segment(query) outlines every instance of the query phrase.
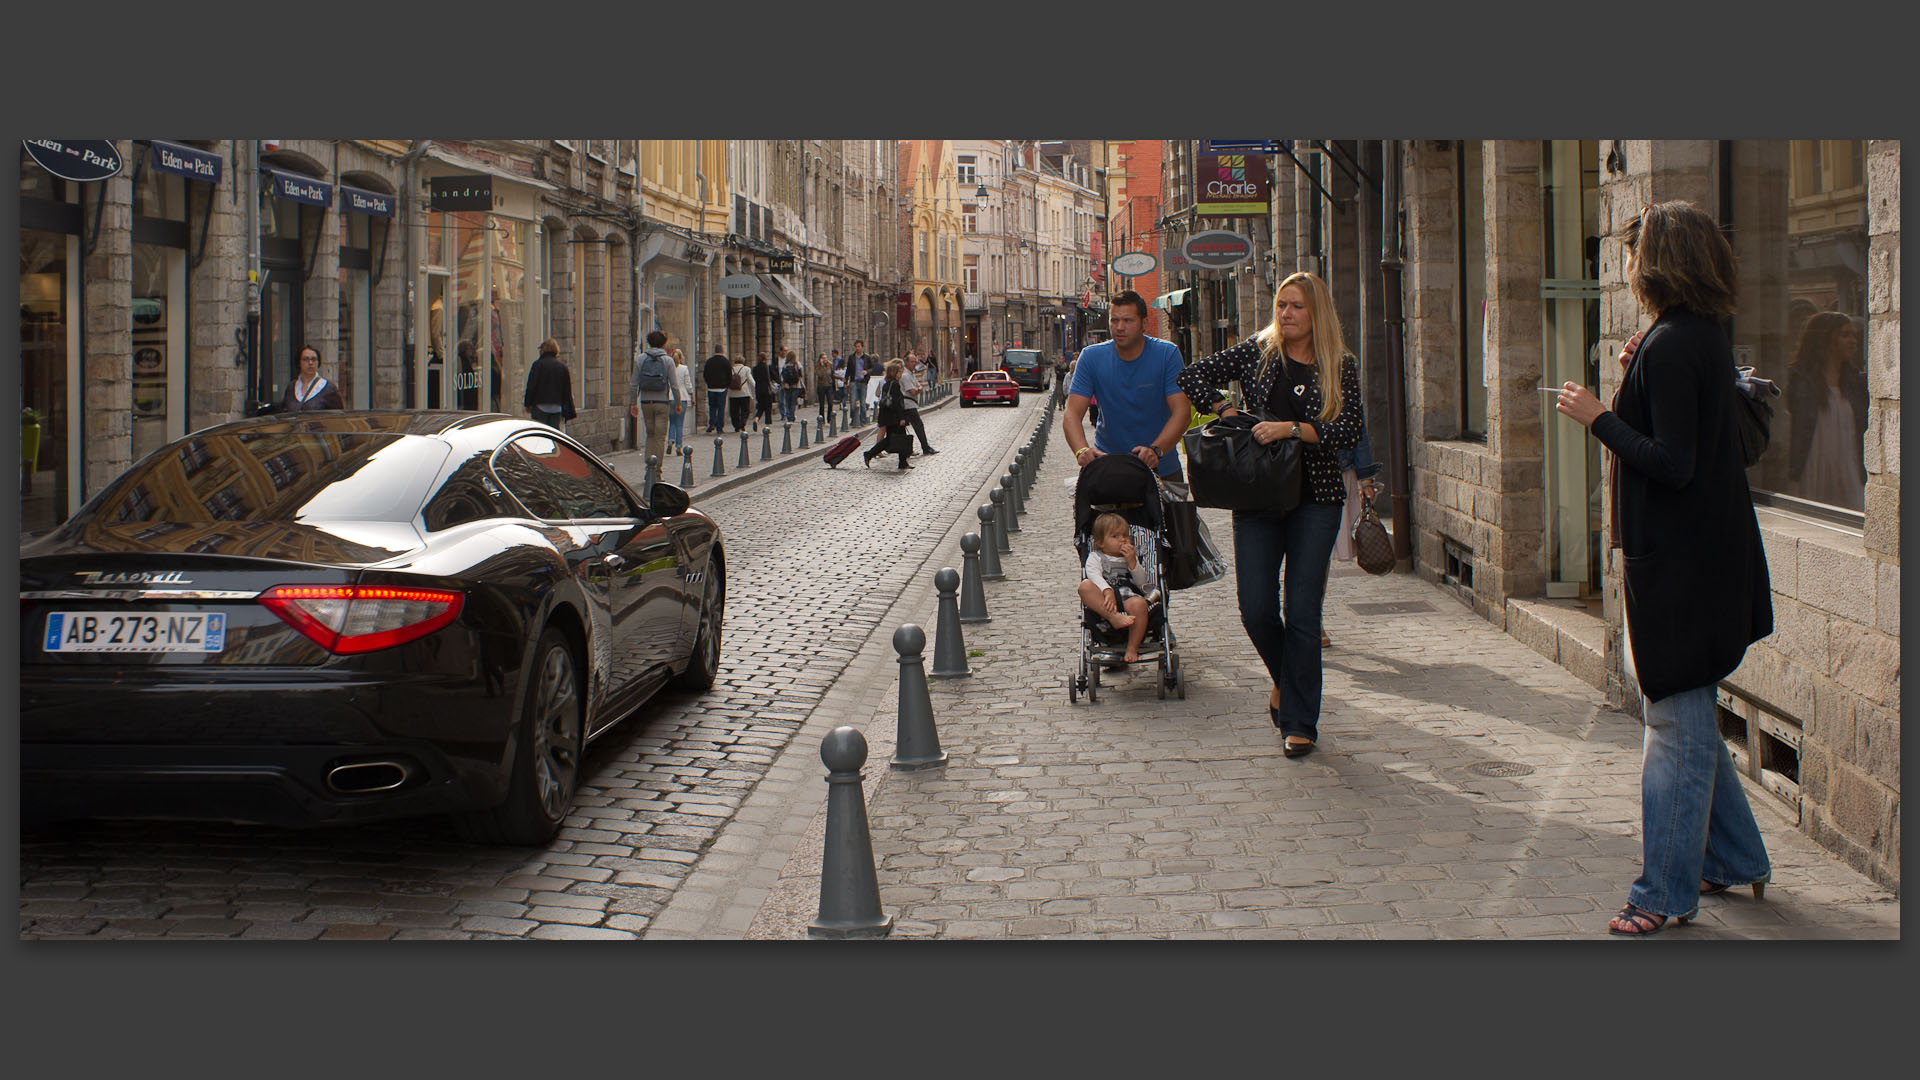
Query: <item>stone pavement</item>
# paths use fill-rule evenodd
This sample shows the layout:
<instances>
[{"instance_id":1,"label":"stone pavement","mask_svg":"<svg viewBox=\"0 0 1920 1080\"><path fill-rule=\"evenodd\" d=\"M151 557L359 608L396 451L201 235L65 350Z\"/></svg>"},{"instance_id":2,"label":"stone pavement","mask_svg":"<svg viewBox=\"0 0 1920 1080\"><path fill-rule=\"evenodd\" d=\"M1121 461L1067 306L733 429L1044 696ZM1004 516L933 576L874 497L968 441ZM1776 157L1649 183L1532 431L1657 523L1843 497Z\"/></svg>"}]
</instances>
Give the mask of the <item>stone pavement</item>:
<instances>
[{"instance_id":1,"label":"stone pavement","mask_svg":"<svg viewBox=\"0 0 1920 1080\"><path fill-rule=\"evenodd\" d=\"M978 524L964 513L713 846L727 858L702 863L655 917L646 937L800 939L817 909L826 787L818 742L837 724L861 726L871 747L864 783L883 907L896 918L893 938L1601 938L1639 868L1639 725L1588 685L1477 617L1444 590L1410 575L1370 576L1338 566L1328 592L1325 698L1317 753L1289 761L1264 710L1268 681L1239 624L1231 579L1173 594L1169 611L1189 681L1187 700L1157 700L1149 667L1107 676L1097 704L1068 704L1066 682L1078 649L1067 452L1054 424L1051 447L1001 582L985 583L991 623L965 626L972 677L930 682L946 767L918 774L889 770L898 688L890 634L903 621L934 628L933 572L959 563L958 536ZM1764 903L1740 891L1702 900L1697 920L1660 940L1899 937L1898 899L1799 834L1774 796L1748 784L1775 868ZM1202 511L1215 536L1231 554L1228 514Z\"/></svg>"}]
</instances>

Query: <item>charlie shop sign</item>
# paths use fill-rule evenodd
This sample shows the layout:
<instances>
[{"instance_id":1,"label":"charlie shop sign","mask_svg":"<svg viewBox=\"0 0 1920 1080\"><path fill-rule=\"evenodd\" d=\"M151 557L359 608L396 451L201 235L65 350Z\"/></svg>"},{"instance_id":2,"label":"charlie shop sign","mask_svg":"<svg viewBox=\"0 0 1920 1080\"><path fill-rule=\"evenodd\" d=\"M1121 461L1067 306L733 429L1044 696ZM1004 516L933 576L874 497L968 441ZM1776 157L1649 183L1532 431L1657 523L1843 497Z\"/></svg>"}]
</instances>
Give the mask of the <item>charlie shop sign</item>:
<instances>
[{"instance_id":1,"label":"charlie shop sign","mask_svg":"<svg viewBox=\"0 0 1920 1080\"><path fill-rule=\"evenodd\" d=\"M118 174L124 165L123 158L110 140L71 140L29 139L21 141L28 155L45 170L57 177L76 182L91 182L104 180Z\"/></svg>"}]
</instances>

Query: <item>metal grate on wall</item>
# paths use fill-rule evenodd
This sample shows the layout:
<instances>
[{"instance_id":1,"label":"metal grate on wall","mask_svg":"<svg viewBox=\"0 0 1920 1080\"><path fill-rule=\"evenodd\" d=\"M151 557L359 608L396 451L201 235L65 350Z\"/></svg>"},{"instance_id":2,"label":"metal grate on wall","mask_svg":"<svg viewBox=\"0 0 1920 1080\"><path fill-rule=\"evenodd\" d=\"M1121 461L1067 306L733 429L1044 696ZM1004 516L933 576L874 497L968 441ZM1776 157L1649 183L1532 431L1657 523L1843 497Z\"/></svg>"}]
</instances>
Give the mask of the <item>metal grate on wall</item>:
<instances>
[{"instance_id":1,"label":"metal grate on wall","mask_svg":"<svg viewBox=\"0 0 1920 1080\"><path fill-rule=\"evenodd\" d=\"M1797 820L1801 810L1798 768L1802 731L1799 724L1723 685L1716 692L1716 718L1721 733L1737 768L1793 810Z\"/></svg>"}]
</instances>

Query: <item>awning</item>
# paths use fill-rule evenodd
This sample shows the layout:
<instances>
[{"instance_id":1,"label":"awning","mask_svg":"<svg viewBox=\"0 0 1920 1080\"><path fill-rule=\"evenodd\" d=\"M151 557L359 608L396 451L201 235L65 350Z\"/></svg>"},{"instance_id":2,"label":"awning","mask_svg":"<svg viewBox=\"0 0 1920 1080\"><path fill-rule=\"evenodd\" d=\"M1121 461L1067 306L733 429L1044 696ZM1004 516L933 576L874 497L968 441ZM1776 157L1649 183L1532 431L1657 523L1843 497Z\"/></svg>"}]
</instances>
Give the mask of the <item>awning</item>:
<instances>
[{"instance_id":1,"label":"awning","mask_svg":"<svg viewBox=\"0 0 1920 1080\"><path fill-rule=\"evenodd\" d=\"M391 194L375 192L342 184L339 188L343 210L369 216L392 218L394 215L397 196Z\"/></svg>"},{"instance_id":2,"label":"awning","mask_svg":"<svg viewBox=\"0 0 1920 1080\"><path fill-rule=\"evenodd\" d=\"M297 174L263 167L261 173L268 178L270 195L275 198L304 203L324 208L329 207L332 201L332 186L328 183Z\"/></svg>"},{"instance_id":3,"label":"awning","mask_svg":"<svg viewBox=\"0 0 1920 1080\"><path fill-rule=\"evenodd\" d=\"M783 277L776 275L770 275L771 279L790 301L798 314L804 317L823 318L823 313L807 299L803 291Z\"/></svg>"},{"instance_id":4,"label":"awning","mask_svg":"<svg viewBox=\"0 0 1920 1080\"><path fill-rule=\"evenodd\" d=\"M218 184L222 173L222 159L219 155L164 141L155 140L150 143L153 167L157 170L208 183Z\"/></svg>"},{"instance_id":5,"label":"awning","mask_svg":"<svg viewBox=\"0 0 1920 1080\"><path fill-rule=\"evenodd\" d=\"M1174 291L1155 298L1150 305L1155 308L1169 309L1173 306L1185 304L1193 290L1189 288Z\"/></svg>"},{"instance_id":6,"label":"awning","mask_svg":"<svg viewBox=\"0 0 1920 1080\"><path fill-rule=\"evenodd\" d=\"M775 284L775 279L765 274L755 274L761 284L755 296L761 303L781 313L801 318L802 313L786 296L783 291Z\"/></svg>"}]
</instances>

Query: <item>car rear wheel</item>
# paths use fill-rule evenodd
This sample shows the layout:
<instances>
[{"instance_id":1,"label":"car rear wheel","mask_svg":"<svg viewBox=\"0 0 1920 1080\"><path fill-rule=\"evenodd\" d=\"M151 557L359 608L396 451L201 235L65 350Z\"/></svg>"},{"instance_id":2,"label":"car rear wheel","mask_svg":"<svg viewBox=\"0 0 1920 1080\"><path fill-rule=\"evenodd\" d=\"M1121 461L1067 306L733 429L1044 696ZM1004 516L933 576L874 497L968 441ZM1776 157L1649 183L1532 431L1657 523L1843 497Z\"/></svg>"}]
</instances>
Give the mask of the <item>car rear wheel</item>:
<instances>
[{"instance_id":1,"label":"car rear wheel","mask_svg":"<svg viewBox=\"0 0 1920 1080\"><path fill-rule=\"evenodd\" d=\"M698 632L686 667L670 684L675 690L701 692L711 688L717 676L724 616L725 583L711 559L707 565Z\"/></svg>"},{"instance_id":2,"label":"car rear wheel","mask_svg":"<svg viewBox=\"0 0 1920 1080\"><path fill-rule=\"evenodd\" d=\"M549 625L539 637L521 704L517 747L507 800L498 807L457 817L456 824L463 837L476 842L538 846L552 840L564 822L578 784L583 746L583 711L576 656L566 636Z\"/></svg>"}]
</instances>

